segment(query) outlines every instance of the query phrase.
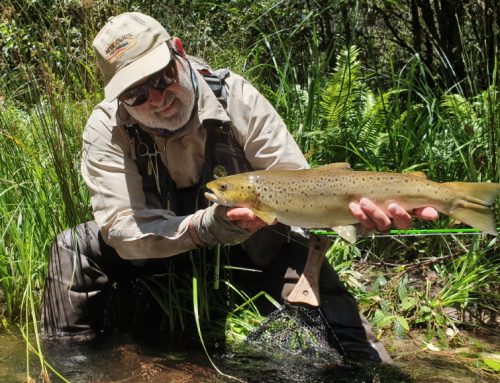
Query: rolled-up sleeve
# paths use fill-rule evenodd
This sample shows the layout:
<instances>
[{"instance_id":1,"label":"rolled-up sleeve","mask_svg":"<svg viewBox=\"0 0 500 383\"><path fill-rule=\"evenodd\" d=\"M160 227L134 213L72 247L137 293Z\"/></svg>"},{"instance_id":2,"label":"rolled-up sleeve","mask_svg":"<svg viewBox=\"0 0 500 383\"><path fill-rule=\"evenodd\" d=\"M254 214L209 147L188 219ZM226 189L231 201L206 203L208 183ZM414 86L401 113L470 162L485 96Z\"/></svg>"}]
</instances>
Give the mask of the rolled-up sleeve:
<instances>
[{"instance_id":1,"label":"rolled-up sleeve","mask_svg":"<svg viewBox=\"0 0 500 383\"><path fill-rule=\"evenodd\" d=\"M96 108L89 119L83 135L83 148L81 169L83 177L89 189L94 216L105 241L117 250L121 257L127 259L155 258L168 257L197 248L189 233L188 226L191 216L176 216L168 210L148 208L142 186L142 179L135 164L130 155L130 140L123 128L117 126L103 108Z\"/></svg>"},{"instance_id":2,"label":"rolled-up sleeve","mask_svg":"<svg viewBox=\"0 0 500 383\"><path fill-rule=\"evenodd\" d=\"M235 130L236 139L243 148L247 159L254 169L298 169L307 168L308 164L297 144L288 130L284 122L277 112L267 99L248 82L239 75L232 73L226 80L229 95L227 111L230 117Z\"/></svg>"}]
</instances>

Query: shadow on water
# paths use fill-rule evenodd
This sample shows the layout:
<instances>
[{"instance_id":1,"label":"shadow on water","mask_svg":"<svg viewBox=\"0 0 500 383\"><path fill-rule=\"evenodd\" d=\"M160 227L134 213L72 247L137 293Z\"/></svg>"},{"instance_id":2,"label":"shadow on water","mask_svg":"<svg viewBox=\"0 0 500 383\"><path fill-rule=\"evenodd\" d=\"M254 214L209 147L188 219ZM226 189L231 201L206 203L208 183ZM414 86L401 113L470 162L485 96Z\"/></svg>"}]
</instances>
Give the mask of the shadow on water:
<instances>
[{"instance_id":1,"label":"shadow on water","mask_svg":"<svg viewBox=\"0 0 500 383\"><path fill-rule=\"evenodd\" d=\"M299 356L287 356L265 353L261 351L241 348L232 354L228 354L223 364L226 368L225 372L237 376L246 382L251 383L263 382L270 383L283 383L288 382L299 383L489 383L500 382L500 379L487 379L479 377L465 367L462 363L440 356L424 353L422 357L416 354L389 365L366 363L351 363L346 367L340 367L333 365L329 365L317 360L303 358Z\"/></svg>"},{"instance_id":2,"label":"shadow on water","mask_svg":"<svg viewBox=\"0 0 500 383\"><path fill-rule=\"evenodd\" d=\"M324 382L347 383L412 382L406 374L394 366L369 364L359 365L352 363L346 366L339 366L335 364L330 364L321 358L308 358L298 355L287 355L265 352L243 346L239 346L237 351L227 355L224 364L227 373L237 376L246 382L251 383L263 382L276 383L294 382L301 383L320 383Z\"/></svg>"},{"instance_id":3,"label":"shadow on water","mask_svg":"<svg viewBox=\"0 0 500 383\"><path fill-rule=\"evenodd\" d=\"M393 365L353 364L347 367L337 367L319 359L266 352L253 346L240 345L227 351L216 353L213 358L218 368L227 374L236 377L241 381L251 383L263 382L270 383L345 383L481 383L500 382L500 379L486 379L476 376L459 361L428 353L409 353L398 359ZM86 345L64 344L45 344L45 357L70 383L152 382L205 383L233 382L234 380L217 374L202 351L195 345L179 341L168 344L151 345L123 336L116 335L101 342ZM0 331L0 383L15 383L27 381L26 366L26 354L24 342L19 335ZM31 355L30 377L36 381L38 369L36 357ZM51 382L63 381L51 373Z\"/></svg>"}]
</instances>

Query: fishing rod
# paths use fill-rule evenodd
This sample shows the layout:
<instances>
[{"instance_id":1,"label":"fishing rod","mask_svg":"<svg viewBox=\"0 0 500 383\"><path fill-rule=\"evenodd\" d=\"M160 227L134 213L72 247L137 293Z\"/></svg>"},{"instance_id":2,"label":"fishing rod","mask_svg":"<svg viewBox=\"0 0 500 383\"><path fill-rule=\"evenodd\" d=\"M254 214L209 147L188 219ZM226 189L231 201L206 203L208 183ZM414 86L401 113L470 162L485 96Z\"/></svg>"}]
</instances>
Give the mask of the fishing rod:
<instances>
[{"instance_id":1,"label":"fishing rod","mask_svg":"<svg viewBox=\"0 0 500 383\"><path fill-rule=\"evenodd\" d=\"M357 237L371 238L376 237L376 238L391 237L406 237L429 236L461 235L482 235L483 233L480 229L466 228L458 228L456 229L409 229L405 230L393 229L389 231L384 233L362 234ZM332 237L336 237L340 236L334 231L326 230L315 230L310 230L311 233L319 235L324 235ZM496 229L500 232L500 227Z\"/></svg>"},{"instance_id":2,"label":"fishing rod","mask_svg":"<svg viewBox=\"0 0 500 383\"><path fill-rule=\"evenodd\" d=\"M360 238L390 238L413 237L436 236L451 236L482 235L483 233L481 230L472 228L458 228L454 229L405 229L407 230L393 229L384 233L361 234L356 237ZM304 229L296 228L300 230L291 230L300 236L304 237L308 237L308 234L312 234L326 236L333 238L341 238L334 230L316 229ZM270 230L290 241L295 242L307 248L307 245L287 234L281 232L272 228L272 226L269 226ZM496 230L500 232L500 227ZM492 242L496 240L495 238Z\"/></svg>"}]
</instances>

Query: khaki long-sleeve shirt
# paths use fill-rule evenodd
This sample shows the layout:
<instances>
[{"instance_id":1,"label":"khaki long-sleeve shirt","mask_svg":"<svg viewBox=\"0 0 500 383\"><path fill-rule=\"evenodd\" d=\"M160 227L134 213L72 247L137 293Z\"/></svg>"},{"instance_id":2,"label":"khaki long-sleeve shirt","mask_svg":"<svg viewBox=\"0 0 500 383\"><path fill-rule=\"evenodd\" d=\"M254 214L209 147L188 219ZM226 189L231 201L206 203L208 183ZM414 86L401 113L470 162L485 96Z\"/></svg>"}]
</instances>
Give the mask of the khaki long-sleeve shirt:
<instances>
[{"instance_id":1,"label":"khaki long-sleeve shirt","mask_svg":"<svg viewBox=\"0 0 500 383\"><path fill-rule=\"evenodd\" d=\"M83 134L83 151L81 168L84 180L89 188L94 216L105 241L116 249L120 256L126 259L138 259L167 257L197 248L188 231L188 225L193 216L175 216L174 212L148 207L142 187L142 179L131 155L131 143L123 125L136 123L117 100L98 104L90 116ZM199 93L197 113L185 128L167 137L154 136L161 158L178 188L193 186L198 183L204 161L206 132L202 125L203 121L209 119L231 121L235 138L244 150L247 159L255 170L268 169L299 169L308 167L306 160L278 114L269 102L251 85L241 77L233 73L225 80L228 92L227 109L224 109L202 77L196 73L199 87Z\"/></svg>"}]
</instances>

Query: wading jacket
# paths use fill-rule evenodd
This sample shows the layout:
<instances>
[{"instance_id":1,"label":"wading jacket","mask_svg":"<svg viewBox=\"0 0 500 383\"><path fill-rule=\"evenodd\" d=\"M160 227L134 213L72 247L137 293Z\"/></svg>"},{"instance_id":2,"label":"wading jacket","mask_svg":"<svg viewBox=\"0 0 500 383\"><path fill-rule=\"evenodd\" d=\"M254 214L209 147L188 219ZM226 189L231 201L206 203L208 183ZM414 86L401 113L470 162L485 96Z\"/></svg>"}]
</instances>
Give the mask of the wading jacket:
<instances>
[{"instance_id":1,"label":"wading jacket","mask_svg":"<svg viewBox=\"0 0 500 383\"><path fill-rule=\"evenodd\" d=\"M240 76L230 72L224 82L227 92L227 108L223 107L201 75L196 73L198 92L197 109L187 126L169 135L165 131L142 126L130 116L118 101L102 102L96 106L87 123L83 134L82 175L89 189L94 216L105 241L117 250L120 256L126 259L159 258L175 255L197 248L189 233L188 225L197 206L185 206L182 200L199 200L205 197L191 198L195 194L199 194L201 186L215 175L219 176L241 171L269 169L300 169L309 166L282 120L270 103L252 86ZM142 177L140 169L148 174ZM153 140L146 146L147 139ZM164 166L158 165L160 159Z\"/></svg>"}]
</instances>

